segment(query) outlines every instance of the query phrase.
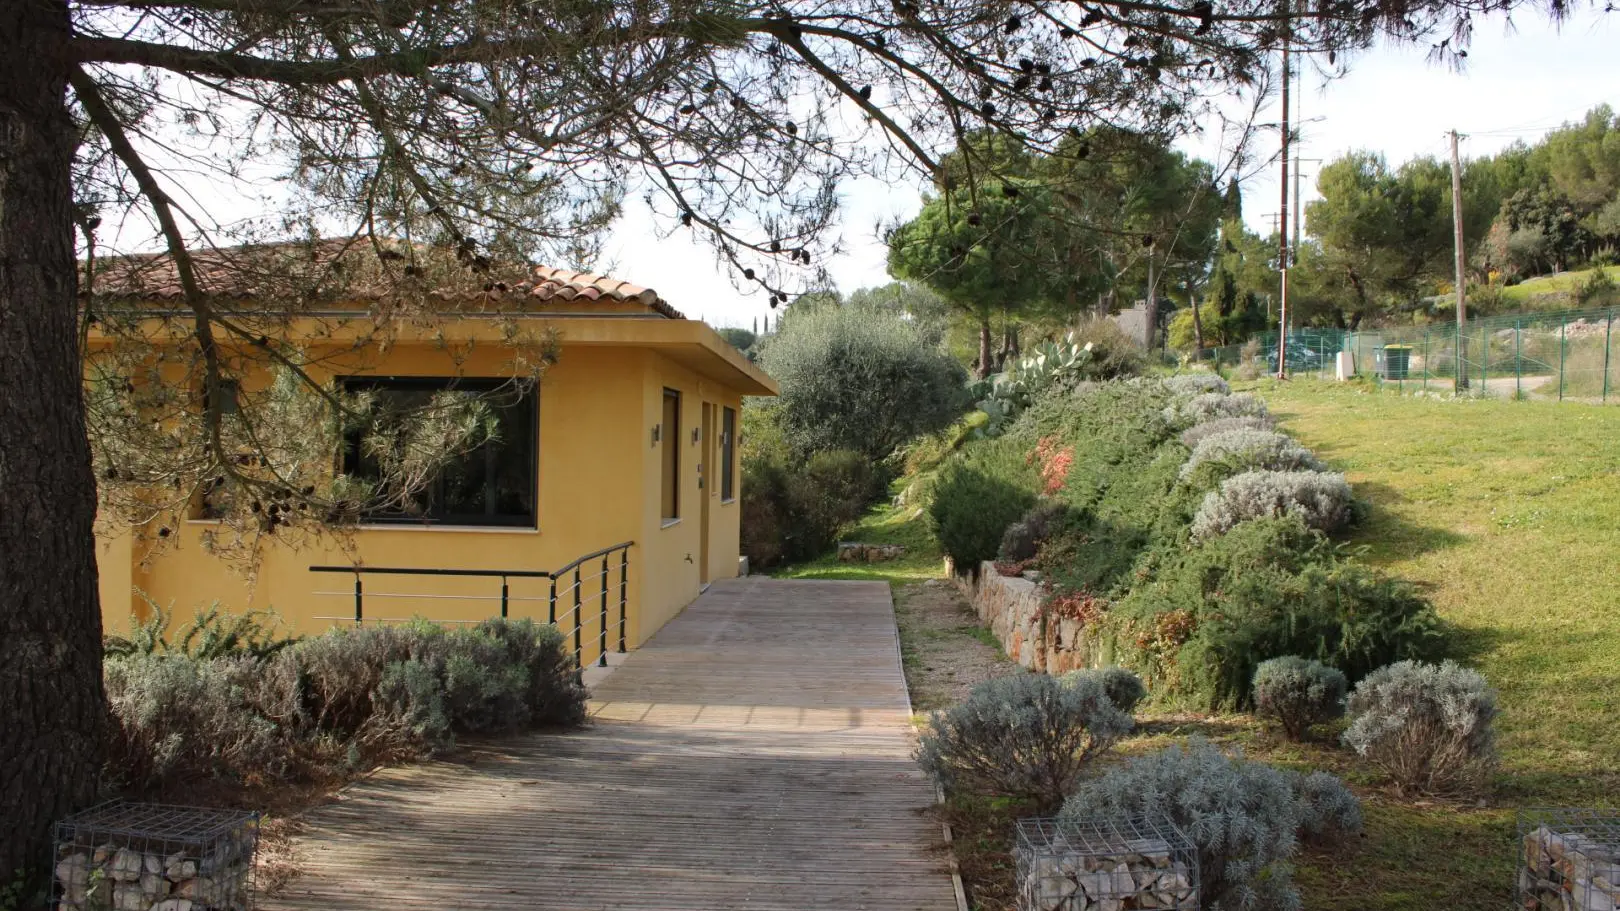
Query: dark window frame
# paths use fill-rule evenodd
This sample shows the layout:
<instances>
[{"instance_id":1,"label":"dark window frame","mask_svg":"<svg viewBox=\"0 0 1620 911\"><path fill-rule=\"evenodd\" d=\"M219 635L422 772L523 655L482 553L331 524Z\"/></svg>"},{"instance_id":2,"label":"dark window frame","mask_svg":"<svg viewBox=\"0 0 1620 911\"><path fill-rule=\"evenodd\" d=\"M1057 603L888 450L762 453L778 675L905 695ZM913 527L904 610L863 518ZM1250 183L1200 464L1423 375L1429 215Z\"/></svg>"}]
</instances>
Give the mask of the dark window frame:
<instances>
[{"instance_id":1,"label":"dark window frame","mask_svg":"<svg viewBox=\"0 0 1620 911\"><path fill-rule=\"evenodd\" d=\"M486 461L485 490L486 512L482 514L437 512L432 509L421 513L397 511L369 510L361 516L361 524L376 525L530 529L538 529L539 511L540 399L538 386L531 384L521 391L521 400L510 407L527 406L531 433L525 435L528 512L522 513L496 513L494 461L499 453L487 447L479 447ZM502 378L423 376L385 376L356 375L339 377L338 383L346 392L369 388L435 392L453 390L490 393L513 389L514 380ZM339 472L349 474L359 458L357 437L345 435L338 461ZM441 480L437 479L430 486L429 497ZM506 438L501 444L508 447L513 441Z\"/></svg>"},{"instance_id":2,"label":"dark window frame","mask_svg":"<svg viewBox=\"0 0 1620 911\"><path fill-rule=\"evenodd\" d=\"M660 510L662 523L667 524L678 522L681 518L681 455L682 393L678 390L664 386L661 401L660 423L667 425L668 405L672 400L674 404L674 427L663 425L660 442L664 449L660 451ZM671 487L667 497L670 508L665 510L666 493L663 488L666 479L665 462L670 463L667 480Z\"/></svg>"},{"instance_id":3,"label":"dark window frame","mask_svg":"<svg viewBox=\"0 0 1620 911\"><path fill-rule=\"evenodd\" d=\"M722 406L721 453L721 481L720 494L722 502L731 502L735 500L735 460L737 448L737 411L729 406Z\"/></svg>"}]
</instances>

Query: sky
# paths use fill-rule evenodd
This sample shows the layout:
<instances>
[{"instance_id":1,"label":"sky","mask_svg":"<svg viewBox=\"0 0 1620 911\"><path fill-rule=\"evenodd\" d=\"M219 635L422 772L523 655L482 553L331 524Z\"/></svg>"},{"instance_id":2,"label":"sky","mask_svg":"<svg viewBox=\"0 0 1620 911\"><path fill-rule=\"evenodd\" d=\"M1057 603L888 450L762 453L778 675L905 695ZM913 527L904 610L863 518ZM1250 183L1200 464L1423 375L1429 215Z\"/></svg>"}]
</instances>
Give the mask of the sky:
<instances>
[{"instance_id":1,"label":"sky","mask_svg":"<svg viewBox=\"0 0 1620 911\"><path fill-rule=\"evenodd\" d=\"M1314 196L1315 159L1330 160L1355 149L1381 151L1392 166L1418 156L1448 156L1450 129L1464 134L1460 147L1463 158L1493 154L1517 140L1530 141L1602 103L1620 104L1620 16L1589 10L1556 27L1540 19L1522 15L1511 27L1498 17L1476 28L1465 70L1458 72L1426 60L1427 45L1381 46L1350 62L1349 75L1327 82L1313 72L1307 73L1294 116L1301 119L1302 196L1307 204ZM683 236L659 240L633 206L605 248L605 260L629 280L652 286L676 307L713 325L749 327L770 310L763 294L741 293L705 247ZM887 283L884 248L875 226L912 216L921 206L920 187L863 180L844 187L842 229L844 252L824 264L842 292ZM1256 231L1268 234L1280 202L1274 166L1257 171L1242 182L1245 221ZM1252 151L1261 162L1276 156L1276 130L1262 132ZM1183 142L1187 152L1216 158L1217 142ZM1275 102L1257 118L1263 123L1279 119Z\"/></svg>"}]
</instances>

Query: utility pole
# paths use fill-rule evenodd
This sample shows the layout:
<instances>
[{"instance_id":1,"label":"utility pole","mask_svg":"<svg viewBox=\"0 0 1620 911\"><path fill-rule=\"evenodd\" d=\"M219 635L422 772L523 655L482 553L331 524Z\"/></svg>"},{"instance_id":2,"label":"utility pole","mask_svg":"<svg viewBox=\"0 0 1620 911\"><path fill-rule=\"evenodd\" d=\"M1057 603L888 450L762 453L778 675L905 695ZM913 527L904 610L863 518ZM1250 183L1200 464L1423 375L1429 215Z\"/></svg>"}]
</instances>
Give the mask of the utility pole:
<instances>
[{"instance_id":1,"label":"utility pole","mask_svg":"<svg viewBox=\"0 0 1620 911\"><path fill-rule=\"evenodd\" d=\"M1291 25L1285 19L1282 52L1281 106L1281 209L1278 221L1279 239L1280 294L1281 307L1279 326L1277 377L1284 380L1287 376L1286 350L1288 309L1288 287L1290 250L1288 227L1289 197L1290 104L1291 63L1290 50ZM1292 0L1283 0L1286 13L1292 13Z\"/></svg>"},{"instance_id":2,"label":"utility pole","mask_svg":"<svg viewBox=\"0 0 1620 911\"><path fill-rule=\"evenodd\" d=\"M1457 341L1455 380L1455 390L1463 390L1469 387L1468 372L1464 367L1463 345L1466 310L1464 260L1464 234L1462 210L1460 165L1458 146L1460 136L1454 128L1450 133L1451 167L1453 199L1454 238Z\"/></svg>"}]
</instances>

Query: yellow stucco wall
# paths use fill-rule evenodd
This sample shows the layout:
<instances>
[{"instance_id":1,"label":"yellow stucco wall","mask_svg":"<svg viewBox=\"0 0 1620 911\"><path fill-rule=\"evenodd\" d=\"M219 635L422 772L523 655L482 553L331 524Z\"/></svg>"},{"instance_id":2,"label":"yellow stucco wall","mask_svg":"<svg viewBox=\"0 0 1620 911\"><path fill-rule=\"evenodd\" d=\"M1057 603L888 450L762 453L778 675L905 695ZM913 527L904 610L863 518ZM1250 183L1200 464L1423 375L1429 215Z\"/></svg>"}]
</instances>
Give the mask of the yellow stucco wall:
<instances>
[{"instance_id":1,"label":"yellow stucco wall","mask_svg":"<svg viewBox=\"0 0 1620 911\"><path fill-rule=\"evenodd\" d=\"M190 520L153 552L149 535L109 534L100 549L104 622L109 630L126 629L136 587L183 620L195 609L218 599L229 611L271 607L299 633L353 621L353 574L312 574L309 566L327 564L463 569L551 570L604 546L634 540L629 559L627 645L636 647L700 593L701 505L709 501L709 579L735 575L737 560L737 505L720 505L716 483L699 492L698 467L708 440L692 441L693 430L701 426L702 402L740 407L740 392L689 368L656 347L570 343L565 333L560 358L540 382L537 529L370 526L307 547L268 547L252 577L205 550L203 539L215 523ZM372 620L424 617L442 621L474 621L499 613L500 579L365 575L365 617ZM477 349L459 367L433 345L402 344L367 360L362 372L388 376L499 376L504 360L496 345ZM652 428L661 421L663 388L681 391L681 522L666 526L660 519L660 451L652 442ZM601 562L581 566L582 658L588 662L599 653ZM510 615L546 619L548 582L512 579ZM608 568L609 648L617 647L619 557L614 554ZM559 583L559 626L572 635L572 575ZM717 465L705 465L718 478Z\"/></svg>"}]
</instances>

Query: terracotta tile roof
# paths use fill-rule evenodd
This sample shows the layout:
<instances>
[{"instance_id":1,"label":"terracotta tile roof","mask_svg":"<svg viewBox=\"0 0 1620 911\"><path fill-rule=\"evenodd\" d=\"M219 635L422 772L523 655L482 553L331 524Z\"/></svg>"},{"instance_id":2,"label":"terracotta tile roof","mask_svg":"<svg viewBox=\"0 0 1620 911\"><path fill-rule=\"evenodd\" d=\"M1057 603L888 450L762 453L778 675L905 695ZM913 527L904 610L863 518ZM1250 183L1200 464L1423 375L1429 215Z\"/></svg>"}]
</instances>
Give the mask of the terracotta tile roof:
<instances>
[{"instance_id":1,"label":"terracotta tile roof","mask_svg":"<svg viewBox=\"0 0 1620 911\"><path fill-rule=\"evenodd\" d=\"M199 285L211 297L245 302L273 297L306 305L371 301L400 293L406 287L449 310L471 308L520 312L528 302L544 305L573 304L587 312L593 304L634 304L674 320L686 318L651 289L605 275L549 267L482 261L476 269L458 261L446 250L397 244L386 246L380 256L368 241L328 240L208 249L195 252L192 258ZM172 257L165 253L111 257L97 261L92 283L81 282L81 297L93 292L95 299L136 302L177 302L184 296Z\"/></svg>"}]
</instances>

